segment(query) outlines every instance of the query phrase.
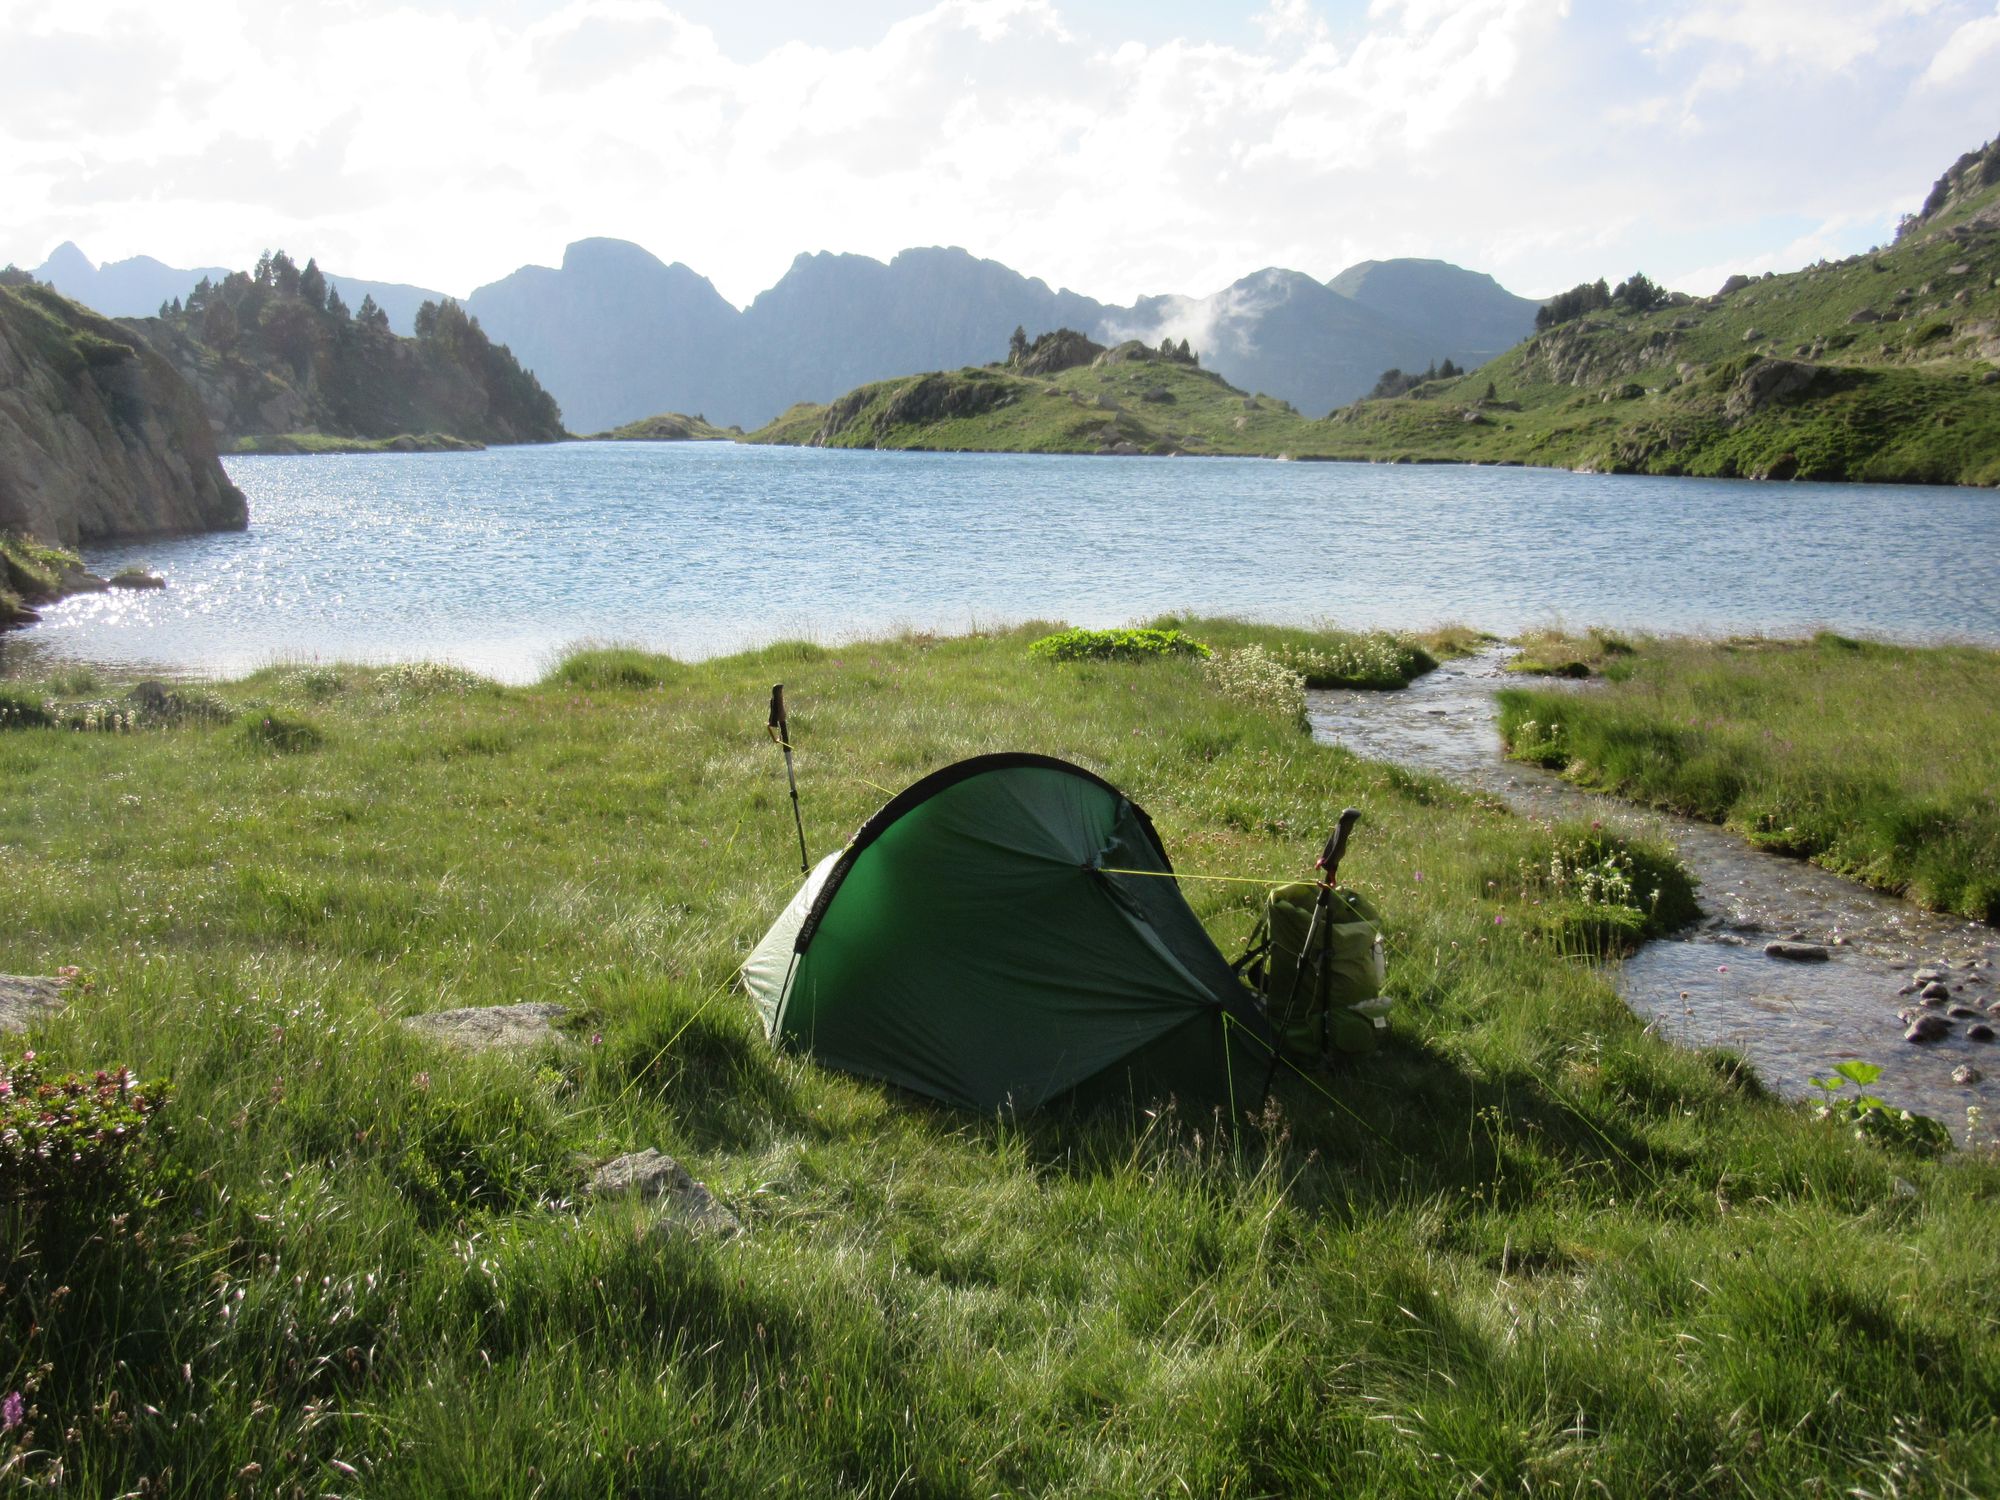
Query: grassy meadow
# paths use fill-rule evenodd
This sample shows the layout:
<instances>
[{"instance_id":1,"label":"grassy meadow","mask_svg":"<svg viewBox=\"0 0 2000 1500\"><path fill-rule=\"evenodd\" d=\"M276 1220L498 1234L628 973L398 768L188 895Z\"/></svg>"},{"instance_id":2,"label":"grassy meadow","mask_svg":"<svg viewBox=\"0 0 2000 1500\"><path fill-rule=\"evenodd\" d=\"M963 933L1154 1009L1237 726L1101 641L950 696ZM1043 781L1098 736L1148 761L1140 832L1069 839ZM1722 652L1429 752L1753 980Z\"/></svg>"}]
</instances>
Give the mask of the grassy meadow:
<instances>
[{"instance_id":1,"label":"grassy meadow","mask_svg":"<svg viewBox=\"0 0 2000 1500\"><path fill-rule=\"evenodd\" d=\"M173 1093L121 1149L122 1174L31 1198L0 1179L0 1421L0 1487L107 1496L1035 1495L1973 1495L2000 1492L2000 1288L1990 1271L2000 1160L1895 1154L1770 1098L1735 1058L1677 1050L1646 1032L1590 958L1685 917L1690 893L1665 850L1520 820L1490 801L1311 742L1261 676L1187 658L1059 665L1029 660L1023 632L768 649L691 666L618 648L577 653L532 686L506 689L442 667L289 666L173 694L120 731L131 700L85 671L11 691L50 722L0 731L0 973L79 972L68 1012L0 1045L9 1067L131 1069ZM1151 812L1182 872L1285 880L1304 874L1341 806L1365 810L1343 872L1384 908L1397 1008L1385 1050L1324 1079L1282 1076L1268 1110L1233 1120L1200 1099L1015 1119L967 1117L768 1048L732 975L799 879L783 771L762 722L771 682L785 681L811 848L830 849L891 793L946 761L1005 747L1067 756L1111 778ZM589 1164L651 1145L684 1160L746 1223L731 1241L650 1231L632 1205L578 1198ZM530 1000L569 1006L563 1039L529 1056L456 1055L398 1024L423 1011ZM1227 952L1252 925L1257 887L1189 878L1185 891ZM1284 642L1335 657L1360 637ZM1260 641L1235 626L1223 662Z\"/></svg>"},{"instance_id":2,"label":"grassy meadow","mask_svg":"<svg viewBox=\"0 0 2000 1500\"><path fill-rule=\"evenodd\" d=\"M1810 641L1648 641L1635 645L1601 634L1574 641L1554 633L1526 647L1529 668L1585 675L1592 663L1611 680L1585 695L1516 689L1503 693L1501 725L1514 754L1555 768L1586 785L1725 824L1763 847L1804 856L1842 874L1933 907L1988 921L2000 920L2000 744L2000 652L1976 647L1911 648L1823 634Z\"/></svg>"}]
</instances>

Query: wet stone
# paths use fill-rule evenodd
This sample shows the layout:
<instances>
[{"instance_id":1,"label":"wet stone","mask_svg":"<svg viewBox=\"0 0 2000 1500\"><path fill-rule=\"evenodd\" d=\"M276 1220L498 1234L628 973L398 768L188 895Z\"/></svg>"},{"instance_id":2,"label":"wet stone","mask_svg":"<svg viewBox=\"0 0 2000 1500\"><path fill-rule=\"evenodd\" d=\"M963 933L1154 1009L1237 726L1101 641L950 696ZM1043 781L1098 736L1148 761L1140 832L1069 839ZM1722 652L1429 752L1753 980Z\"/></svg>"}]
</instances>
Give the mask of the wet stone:
<instances>
[{"instance_id":1,"label":"wet stone","mask_svg":"<svg viewBox=\"0 0 2000 1500\"><path fill-rule=\"evenodd\" d=\"M1936 1000L1941 1001L1949 998L1949 990L1942 982L1935 980L1924 983L1919 993L1924 1000Z\"/></svg>"},{"instance_id":2,"label":"wet stone","mask_svg":"<svg viewBox=\"0 0 2000 1500\"><path fill-rule=\"evenodd\" d=\"M1968 1065L1961 1065L1953 1070L1951 1077L1953 1083L1960 1086L1972 1086L1982 1081L1983 1075L1978 1069Z\"/></svg>"},{"instance_id":3,"label":"wet stone","mask_svg":"<svg viewBox=\"0 0 2000 1500\"><path fill-rule=\"evenodd\" d=\"M1766 956L1797 962L1823 962L1829 958L1828 949L1816 943L1787 939L1767 943L1763 950Z\"/></svg>"},{"instance_id":4,"label":"wet stone","mask_svg":"<svg viewBox=\"0 0 2000 1500\"><path fill-rule=\"evenodd\" d=\"M1905 1034L1905 1040L1914 1043L1929 1043L1940 1039L1949 1034L1952 1028L1950 1022L1935 1014L1924 1014L1911 1023Z\"/></svg>"},{"instance_id":5,"label":"wet stone","mask_svg":"<svg viewBox=\"0 0 2000 1500\"><path fill-rule=\"evenodd\" d=\"M1944 981L1948 977L1946 971L1936 966L1927 966L1917 970L1912 977L1912 982L1920 986Z\"/></svg>"},{"instance_id":6,"label":"wet stone","mask_svg":"<svg viewBox=\"0 0 2000 1500\"><path fill-rule=\"evenodd\" d=\"M1989 1024L1982 1022L1968 1027L1966 1034L1969 1039L1976 1042L1989 1043L1993 1042L1995 1038L1995 1029Z\"/></svg>"},{"instance_id":7,"label":"wet stone","mask_svg":"<svg viewBox=\"0 0 2000 1500\"><path fill-rule=\"evenodd\" d=\"M1946 1013L1951 1019L1974 1020L1984 1019L1985 1013L1973 1007L1961 1004L1954 1004L1948 1008Z\"/></svg>"}]
</instances>

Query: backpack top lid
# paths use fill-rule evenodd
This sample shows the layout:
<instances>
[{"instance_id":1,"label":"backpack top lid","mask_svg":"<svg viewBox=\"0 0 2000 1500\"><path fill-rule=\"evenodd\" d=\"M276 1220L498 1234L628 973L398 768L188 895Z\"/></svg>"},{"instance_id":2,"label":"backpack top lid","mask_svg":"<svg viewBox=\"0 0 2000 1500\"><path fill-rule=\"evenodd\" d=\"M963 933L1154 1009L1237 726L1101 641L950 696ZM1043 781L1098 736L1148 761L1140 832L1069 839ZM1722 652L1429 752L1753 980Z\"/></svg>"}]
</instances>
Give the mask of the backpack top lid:
<instances>
[{"instance_id":1,"label":"backpack top lid","mask_svg":"<svg viewBox=\"0 0 2000 1500\"><path fill-rule=\"evenodd\" d=\"M1253 1090L1270 1038L1255 1002L1185 903L1156 830L1144 811L1099 776L1067 762L1033 754L1000 754L958 762L917 781L869 819L846 848L820 862L745 964L745 980L772 1042L803 1047L824 1063L968 1108L1025 1110L1085 1087L1121 1085L1229 1098Z\"/></svg>"}]
</instances>

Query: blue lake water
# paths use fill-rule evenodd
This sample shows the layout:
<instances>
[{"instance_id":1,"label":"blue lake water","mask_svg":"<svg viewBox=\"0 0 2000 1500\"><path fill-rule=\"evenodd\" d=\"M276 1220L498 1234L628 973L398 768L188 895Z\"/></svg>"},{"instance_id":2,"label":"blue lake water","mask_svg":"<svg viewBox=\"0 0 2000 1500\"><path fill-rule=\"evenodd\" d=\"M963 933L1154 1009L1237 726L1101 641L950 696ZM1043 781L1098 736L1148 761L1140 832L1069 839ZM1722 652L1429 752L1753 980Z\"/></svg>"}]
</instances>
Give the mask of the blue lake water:
<instances>
[{"instance_id":1,"label":"blue lake water","mask_svg":"<svg viewBox=\"0 0 2000 1500\"><path fill-rule=\"evenodd\" d=\"M828 641L907 627L950 631L1035 618L1101 626L1183 609L1284 621L1412 628L1454 619L1499 632L1558 621L1677 631L1798 632L1821 626L1899 638L2000 640L2000 494L1979 490L1652 479L1499 468L846 452L708 444L569 444L465 454L236 458L227 466L250 499L251 530L88 549L98 571L144 561L168 576L166 592L73 598L0 646L0 655L229 675L275 660L448 659L511 681L534 677L577 641L627 641L691 658L789 636Z\"/></svg>"}]
</instances>

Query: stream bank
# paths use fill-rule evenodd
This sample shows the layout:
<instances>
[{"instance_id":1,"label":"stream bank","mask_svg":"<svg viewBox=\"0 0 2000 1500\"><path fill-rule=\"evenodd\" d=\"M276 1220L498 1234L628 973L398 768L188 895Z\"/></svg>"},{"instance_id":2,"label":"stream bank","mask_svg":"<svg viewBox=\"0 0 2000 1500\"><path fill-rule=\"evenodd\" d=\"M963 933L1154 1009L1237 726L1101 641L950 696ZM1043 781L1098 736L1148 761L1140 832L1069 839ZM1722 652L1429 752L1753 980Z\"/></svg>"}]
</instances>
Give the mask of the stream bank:
<instances>
[{"instance_id":1,"label":"stream bank","mask_svg":"<svg viewBox=\"0 0 2000 1500\"><path fill-rule=\"evenodd\" d=\"M1581 790L1552 773L1506 759L1496 724L1495 692L1521 679L1503 670L1513 648L1502 647L1446 663L1400 692L1310 692L1309 709L1314 737L1499 797L1521 815L1543 819L1598 819L1608 827L1656 834L1673 843L1697 880L1702 921L1672 938L1651 942L1617 966L1616 982L1630 1005L1662 1034L1688 1046L1729 1048L1750 1061L1767 1086L1789 1098L1815 1096L1810 1080L1849 1058L1873 1062L1884 1070L1870 1090L1894 1105L1935 1117L1965 1142L1968 1106L1981 1106L1992 1122L2000 1105L2000 1046L1968 1039L1967 1030L2000 1003L1992 978L2000 957L2000 932L1981 923L1933 913L1789 857L1764 852L1720 828ZM1918 1004L1915 975L1935 969L1948 994L1927 1012L1951 1020L1946 1036L1927 1043L1906 1042L1903 1012ZM1766 954L1765 945L1786 941L1824 947L1827 960L1807 963Z\"/></svg>"}]
</instances>

